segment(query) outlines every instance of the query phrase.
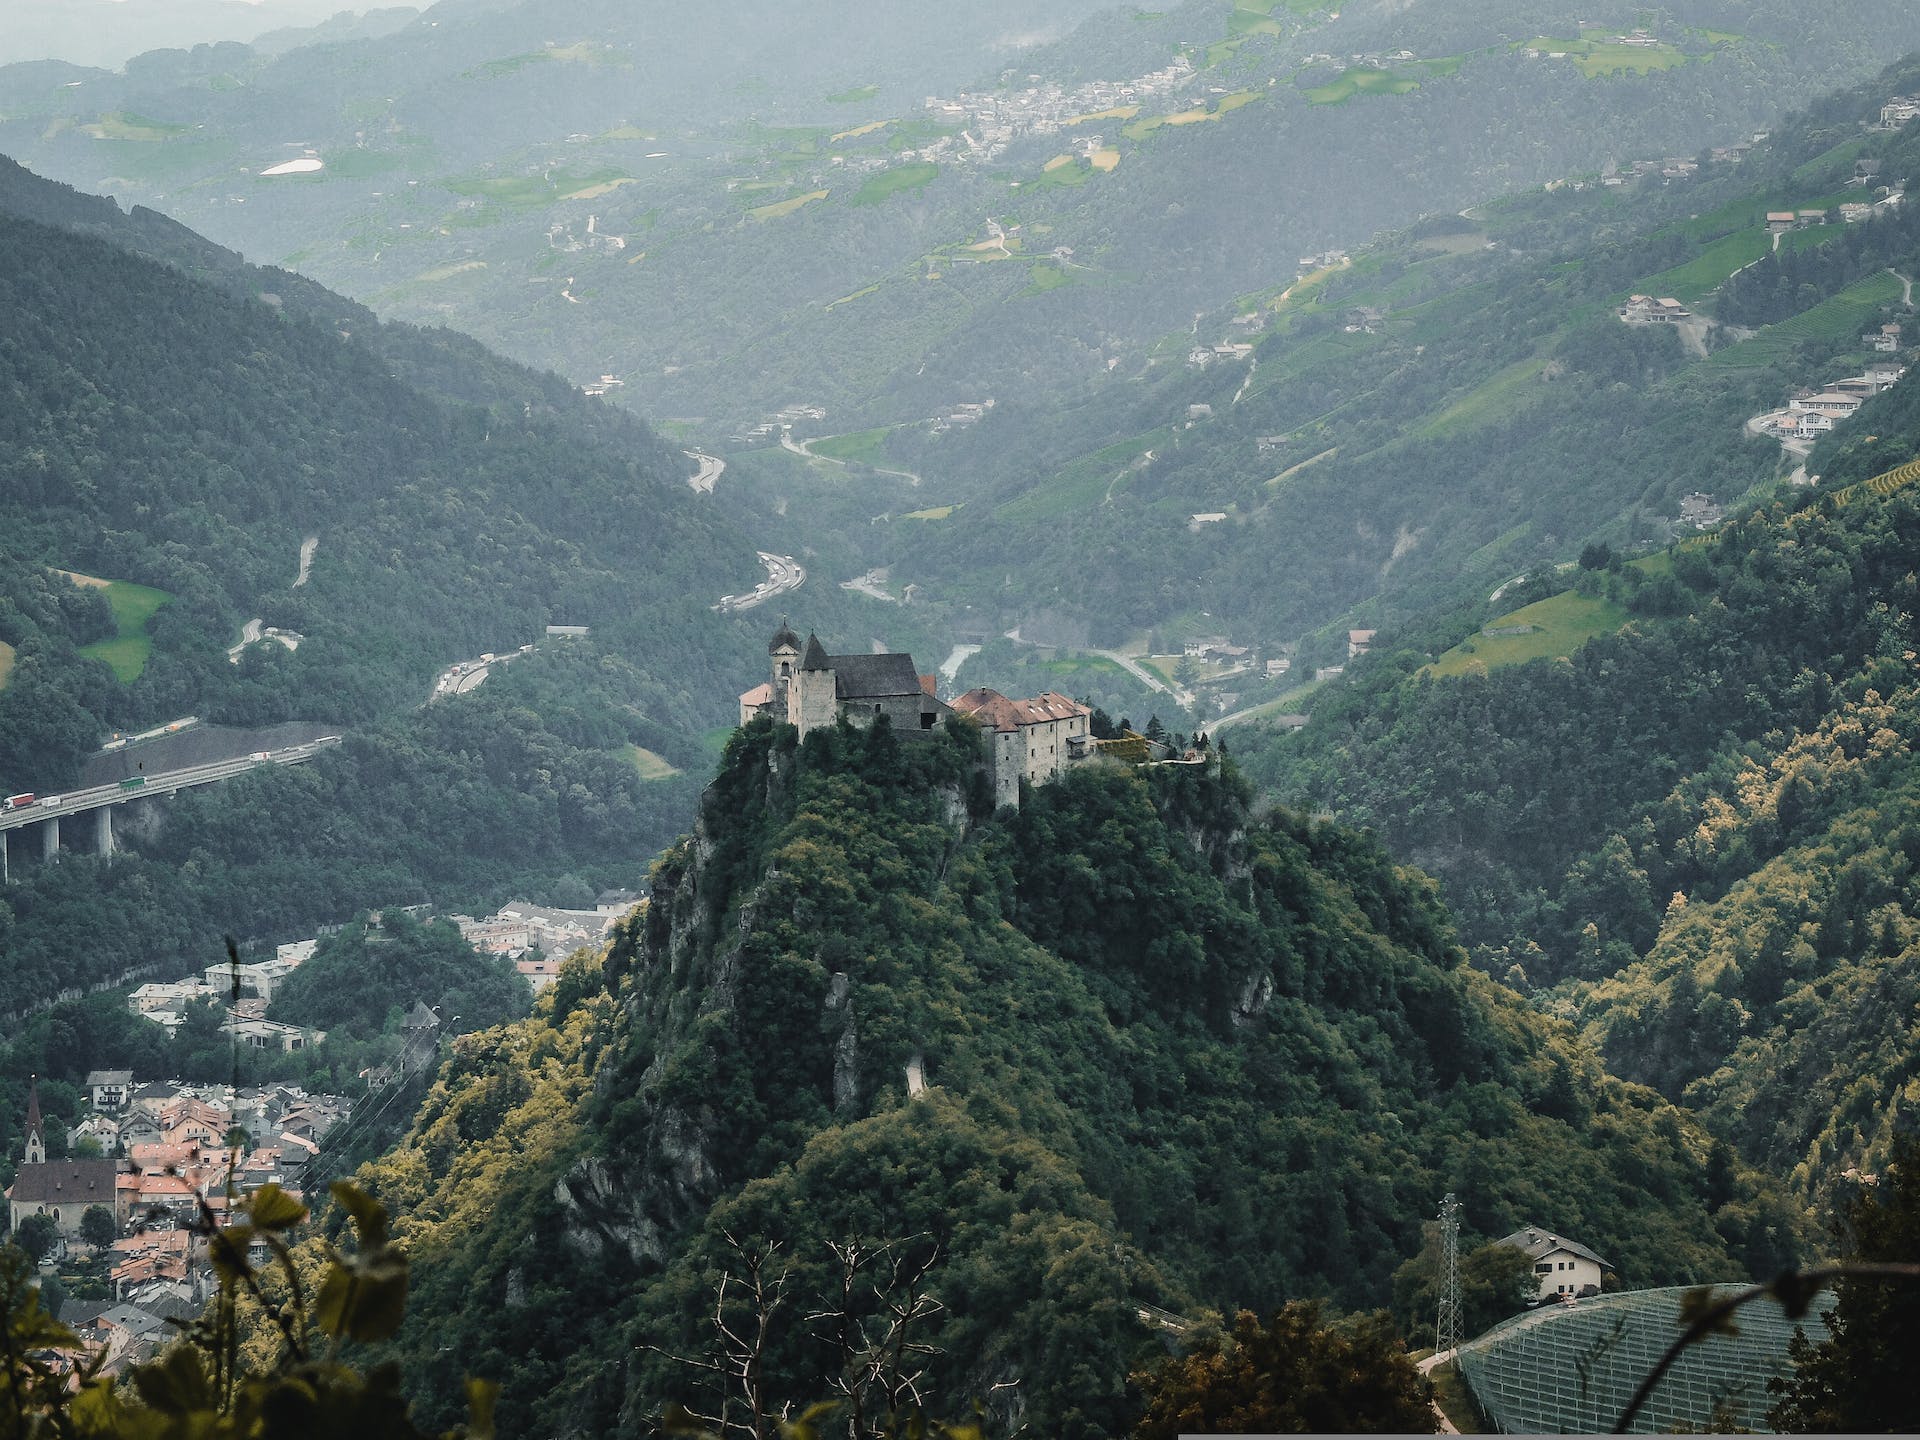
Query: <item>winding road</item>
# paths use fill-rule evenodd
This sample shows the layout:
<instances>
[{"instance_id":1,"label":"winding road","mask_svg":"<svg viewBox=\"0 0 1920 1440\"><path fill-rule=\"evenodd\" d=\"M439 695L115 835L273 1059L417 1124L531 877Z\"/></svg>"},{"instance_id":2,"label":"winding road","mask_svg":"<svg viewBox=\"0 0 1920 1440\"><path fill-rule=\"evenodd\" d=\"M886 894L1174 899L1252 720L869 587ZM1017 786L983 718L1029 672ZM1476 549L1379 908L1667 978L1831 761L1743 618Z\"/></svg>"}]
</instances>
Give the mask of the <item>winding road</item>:
<instances>
[{"instance_id":1,"label":"winding road","mask_svg":"<svg viewBox=\"0 0 1920 1440\"><path fill-rule=\"evenodd\" d=\"M810 459L850 468L849 462L830 456L817 455L810 447L817 441L794 441L789 430L783 429L780 441L782 448ZM907 480L916 487L922 483L922 476L912 472L874 465L865 467L880 474L893 475Z\"/></svg>"},{"instance_id":2,"label":"winding road","mask_svg":"<svg viewBox=\"0 0 1920 1440\"><path fill-rule=\"evenodd\" d=\"M688 479L687 484L697 493L712 494L717 481L727 468L724 459L692 450L682 452L690 459L695 460L699 467L698 473Z\"/></svg>"},{"instance_id":3,"label":"winding road","mask_svg":"<svg viewBox=\"0 0 1920 1440\"><path fill-rule=\"evenodd\" d=\"M736 613L754 608L777 595L797 588L805 582L807 572L795 557L778 555L762 551L757 554L768 572L768 579L744 595L726 595L710 608L721 613Z\"/></svg>"}]
</instances>

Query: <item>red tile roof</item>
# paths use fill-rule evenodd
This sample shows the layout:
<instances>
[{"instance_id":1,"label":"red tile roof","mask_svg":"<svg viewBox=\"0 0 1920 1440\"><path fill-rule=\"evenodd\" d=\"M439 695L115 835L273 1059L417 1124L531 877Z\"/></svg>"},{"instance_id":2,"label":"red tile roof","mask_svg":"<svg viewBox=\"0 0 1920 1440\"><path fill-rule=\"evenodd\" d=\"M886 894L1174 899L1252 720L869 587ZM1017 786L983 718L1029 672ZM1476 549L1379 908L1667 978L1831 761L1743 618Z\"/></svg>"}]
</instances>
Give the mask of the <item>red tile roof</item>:
<instances>
[{"instance_id":1,"label":"red tile roof","mask_svg":"<svg viewBox=\"0 0 1920 1440\"><path fill-rule=\"evenodd\" d=\"M953 701L953 709L971 716L985 728L1000 732L1010 732L1024 726L1068 720L1077 716L1091 716L1091 709L1057 692L1047 692L1031 699L1013 700L987 687L977 687Z\"/></svg>"}]
</instances>

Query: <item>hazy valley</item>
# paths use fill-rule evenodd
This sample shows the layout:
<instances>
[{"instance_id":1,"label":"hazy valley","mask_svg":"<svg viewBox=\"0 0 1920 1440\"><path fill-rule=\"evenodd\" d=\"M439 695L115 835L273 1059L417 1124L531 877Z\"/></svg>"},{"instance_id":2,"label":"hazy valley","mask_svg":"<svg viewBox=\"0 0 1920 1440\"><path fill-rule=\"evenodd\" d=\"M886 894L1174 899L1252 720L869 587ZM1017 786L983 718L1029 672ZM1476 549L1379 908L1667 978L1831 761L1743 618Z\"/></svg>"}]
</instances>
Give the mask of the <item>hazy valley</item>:
<instances>
[{"instance_id":1,"label":"hazy valley","mask_svg":"<svg viewBox=\"0 0 1920 1440\"><path fill-rule=\"evenodd\" d=\"M1920 272L1920 19L1900 4L1845 0L1813 27L1787 2L1566 11L1540 3L1072 6L680 8L450 1L137 55L115 71L38 57L0 69L0 1145L12 1183L9 1313L56 1307L84 1367L75 1433L133 1435L161 1412L237 1427L302 1393L312 1434L377 1404L471 1434L660 1434L679 1404L710 1434L763 1434L780 1414L863 1437L976 1414L983 1434L1170 1435L1188 1429L1606 1428L1676 1328L1683 1287L1758 1282L1839 1255L1918 1260L1915 844ZM1906 1291L1775 1285L1722 1350L1689 1353L1642 1424L1827 1429L1899 1426ZM60 1367L2 1393L65 1416ZM1439 1339L1439 1405L1406 1356ZM114 1231L58 1197L91 1184ZM212 1303L191 1346L159 1332ZM183 11L167 35L220 35Z\"/></svg>"}]
</instances>

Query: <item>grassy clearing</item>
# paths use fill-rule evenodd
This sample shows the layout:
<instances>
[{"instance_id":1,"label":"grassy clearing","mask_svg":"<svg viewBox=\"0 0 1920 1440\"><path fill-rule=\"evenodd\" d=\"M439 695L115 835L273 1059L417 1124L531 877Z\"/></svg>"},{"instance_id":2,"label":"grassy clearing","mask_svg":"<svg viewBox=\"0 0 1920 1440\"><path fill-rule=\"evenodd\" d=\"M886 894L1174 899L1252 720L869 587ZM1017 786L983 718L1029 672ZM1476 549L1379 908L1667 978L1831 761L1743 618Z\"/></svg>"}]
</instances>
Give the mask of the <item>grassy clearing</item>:
<instances>
[{"instance_id":1,"label":"grassy clearing","mask_svg":"<svg viewBox=\"0 0 1920 1440\"><path fill-rule=\"evenodd\" d=\"M1504 368L1422 426L1420 433L1434 437L1453 435L1505 419L1521 409L1538 394L1535 383L1547 364L1540 358L1529 358Z\"/></svg>"},{"instance_id":2,"label":"grassy clearing","mask_svg":"<svg viewBox=\"0 0 1920 1440\"><path fill-rule=\"evenodd\" d=\"M561 196L565 200L575 201L596 199L616 191L626 185L638 183L634 177L622 176L597 183Z\"/></svg>"},{"instance_id":3,"label":"grassy clearing","mask_svg":"<svg viewBox=\"0 0 1920 1440\"><path fill-rule=\"evenodd\" d=\"M1630 72L1642 75L1688 63L1693 58L1675 46L1664 42L1650 46L1628 45L1613 42L1606 31L1588 30L1577 40L1538 37L1515 48L1540 50L1550 56L1559 55L1571 60L1588 79L1616 73Z\"/></svg>"},{"instance_id":4,"label":"grassy clearing","mask_svg":"<svg viewBox=\"0 0 1920 1440\"><path fill-rule=\"evenodd\" d=\"M1074 276L1063 267L1049 264L1038 264L1031 269L1029 285L1019 292L1021 296L1034 296L1074 284Z\"/></svg>"},{"instance_id":5,"label":"grassy clearing","mask_svg":"<svg viewBox=\"0 0 1920 1440\"><path fill-rule=\"evenodd\" d=\"M154 120L128 112L115 112L101 117L98 121L81 127L84 133L96 139L143 143L159 142L189 133L191 127Z\"/></svg>"},{"instance_id":6,"label":"grassy clearing","mask_svg":"<svg viewBox=\"0 0 1920 1440\"><path fill-rule=\"evenodd\" d=\"M828 144L836 144L878 132L886 128L892 122L883 119L833 134L829 137Z\"/></svg>"},{"instance_id":7,"label":"grassy clearing","mask_svg":"<svg viewBox=\"0 0 1920 1440\"><path fill-rule=\"evenodd\" d=\"M681 773L681 770L656 753L633 744L629 744L623 749L642 781L650 782L670 778Z\"/></svg>"},{"instance_id":8,"label":"grassy clearing","mask_svg":"<svg viewBox=\"0 0 1920 1440\"><path fill-rule=\"evenodd\" d=\"M960 507L956 503L942 506L932 507L906 513L900 518L910 520L937 521L949 519Z\"/></svg>"},{"instance_id":9,"label":"grassy clearing","mask_svg":"<svg viewBox=\"0 0 1920 1440\"><path fill-rule=\"evenodd\" d=\"M809 442L809 448L815 455L835 460L874 464L884 459L884 444L889 431L887 426L829 437Z\"/></svg>"},{"instance_id":10,"label":"grassy clearing","mask_svg":"<svg viewBox=\"0 0 1920 1440\"><path fill-rule=\"evenodd\" d=\"M607 168L580 174L556 171L533 175L509 177L461 177L447 181L447 188L456 194L486 199L504 205L521 208L544 208L559 200L616 180L629 179L622 170Z\"/></svg>"},{"instance_id":11,"label":"grassy clearing","mask_svg":"<svg viewBox=\"0 0 1920 1440\"><path fill-rule=\"evenodd\" d=\"M1447 77L1457 72L1466 57L1440 57L1386 69L1365 66L1349 68L1333 81L1325 85L1307 89L1303 92L1310 103L1320 105L1344 103L1362 94L1405 94L1419 87L1426 79Z\"/></svg>"},{"instance_id":12,"label":"grassy clearing","mask_svg":"<svg viewBox=\"0 0 1920 1440\"><path fill-rule=\"evenodd\" d=\"M1797 316L1762 330L1753 338L1714 353L1704 364L1723 369L1757 368L1785 361L1797 345L1808 340L1835 342L1864 333L1870 325L1877 324L1884 307L1899 301L1904 287L1892 275L1882 272L1854 285Z\"/></svg>"},{"instance_id":13,"label":"grassy clearing","mask_svg":"<svg viewBox=\"0 0 1920 1440\"><path fill-rule=\"evenodd\" d=\"M1250 723L1280 715L1298 712L1303 701L1327 682L1309 681L1286 691L1272 700L1251 708L1239 723Z\"/></svg>"},{"instance_id":14,"label":"grassy clearing","mask_svg":"<svg viewBox=\"0 0 1920 1440\"><path fill-rule=\"evenodd\" d=\"M810 203L827 198L830 192L824 188L775 203L750 209L747 213L755 222L764 222L789 216Z\"/></svg>"},{"instance_id":15,"label":"grassy clearing","mask_svg":"<svg viewBox=\"0 0 1920 1440\"><path fill-rule=\"evenodd\" d=\"M1121 152L1117 149L1108 147L1095 152L1089 158L1089 163L1094 170L1108 174L1118 167L1121 159Z\"/></svg>"},{"instance_id":16,"label":"grassy clearing","mask_svg":"<svg viewBox=\"0 0 1920 1440\"><path fill-rule=\"evenodd\" d=\"M1425 670L1438 678L1491 670L1544 658L1566 658L1588 640L1620 630L1630 618L1626 609L1603 597L1586 597L1571 589L1491 621L1483 631L1441 656ZM1531 626L1529 634L1491 635L1484 631Z\"/></svg>"},{"instance_id":17,"label":"grassy clearing","mask_svg":"<svg viewBox=\"0 0 1920 1440\"><path fill-rule=\"evenodd\" d=\"M1023 523L1048 521L1101 503L1115 479L1143 454L1164 442L1170 432L1163 428L1104 447L1070 463L1055 475L1017 498L1004 502L994 510L997 518Z\"/></svg>"},{"instance_id":18,"label":"grassy clearing","mask_svg":"<svg viewBox=\"0 0 1920 1440\"><path fill-rule=\"evenodd\" d=\"M877 282L829 303L824 309L828 311L878 292L883 286Z\"/></svg>"},{"instance_id":19,"label":"grassy clearing","mask_svg":"<svg viewBox=\"0 0 1920 1440\"><path fill-rule=\"evenodd\" d=\"M15 663L16 655L14 648L4 642L0 642L0 689L4 689Z\"/></svg>"},{"instance_id":20,"label":"grassy clearing","mask_svg":"<svg viewBox=\"0 0 1920 1440\"><path fill-rule=\"evenodd\" d=\"M1263 97L1260 91L1247 90L1220 97L1211 110L1203 106L1181 112L1136 119L1124 127L1122 133L1130 139L1141 140L1162 127L1179 127L1196 124L1216 122L1229 113Z\"/></svg>"},{"instance_id":21,"label":"grassy clearing","mask_svg":"<svg viewBox=\"0 0 1920 1440\"><path fill-rule=\"evenodd\" d=\"M1711 245L1692 261L1649 278L1638 288L1645 293L1678 298L1690 306L1704 300L1731 275L1773 252L1773 237L1762 229L1750 228L1729 235ZM1780 237L1779 252L1790 253L1816 248L1836 238L1839 227L1829 226L1787 232Z\"/></svg>"},{"instance_id":22,"label":"grassy clearing","mask_svg":"<svg viewBox=\"0 0 1920 1440\"><path fill-rule=\"evenodd\" d=\"M464 273L488 269L488 263L477 259L446 265L423 273L415 277L416 281L422 283L432 283L446 280Z\"/></svg>"},{"instance_id":23,"label":"grassy clearing","mask_svg":"<svg viewBox=\"0 0 1920 1440\"><path fill-rule=\"evenodd\" d=\"M851 199L851 204L859 206L880 204L896 194L921 191L940 174L939 165L929 162L916 162L890 168L870 175Z\"/></svg>"},{"instance_id":24,"label":"grassy clearing","mask_svg":"<svg viewBox=\"0 0 1920 1440\"><path fill-rule=\"evenodd\" d=\"M1264 483L1270 487L1277 486L1318 464L1337 456L1339 452L1339 447L1332 447L1294 465Z\"/></svg>"},{"instance_id":25,"label":"grassy clearing","mask_svg":"<svg viewBox=\"0 0 1920 1440\"><path fill-rule=\"evenodd\" d=\"M130 683L141 674L152 650L152 640L145 630L153 615L174 598L169 592L124 581L108 581L69 572L58 572L66 575L77 583L104 589L113 615L117 633L114 637L82 647L80 653L106 662L122 683Z\"/></svg>"},{"instance_id":26,"label":"grassy clearing","mask_svg":"<svg viewBox=\"0 0 1920 1440\"><path fill-rule=\"evenodd\" d=\"M879 84L868 84L825 96L829 104L853 104L864 103L878 98L881 92Z\"/></svg>"},{"instance_id":27,"label":"grassy clearing","mask_svg":"<svg viewBox=\"0 0 1920 1440\"><path fill-rule=\"evenodd\" d=\"M1063 122L1064 127L1070 127L1088 123L1095 123L1110 120L1130 121L1138 117L1142 107L1135 105L1112 108L1076 117Z\"/></svg>"}]
</instances>

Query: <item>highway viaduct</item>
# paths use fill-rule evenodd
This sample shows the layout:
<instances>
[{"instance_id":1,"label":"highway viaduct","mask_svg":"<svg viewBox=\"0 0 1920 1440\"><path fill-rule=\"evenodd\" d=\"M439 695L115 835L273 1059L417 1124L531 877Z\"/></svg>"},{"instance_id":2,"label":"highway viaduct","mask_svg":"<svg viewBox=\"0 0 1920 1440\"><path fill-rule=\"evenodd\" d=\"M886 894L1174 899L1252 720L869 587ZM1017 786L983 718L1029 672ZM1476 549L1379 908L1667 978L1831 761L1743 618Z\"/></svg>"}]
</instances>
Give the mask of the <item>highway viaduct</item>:
<instances>
[{"instance_id":1,"label":"highway viaduct","mask_svg":"<svg viewBox=\"0 0 1920 1440\"><path fill-rule=\"evenodd\" d=\"M10 832L32 826L40 827L41 855L48 860L56 858L61 846L63 822L91 814L94 850L103 857L113 854L112 808L137 801L177 794L180 790L225 780L266 765L292 765L308 762L321 750L340 743L340 736L327 736L310 742L240 758L198 765L56 795L39 796L17 808L0 809L0 884L10 883Z\"/></svg>"}]
</instances>

